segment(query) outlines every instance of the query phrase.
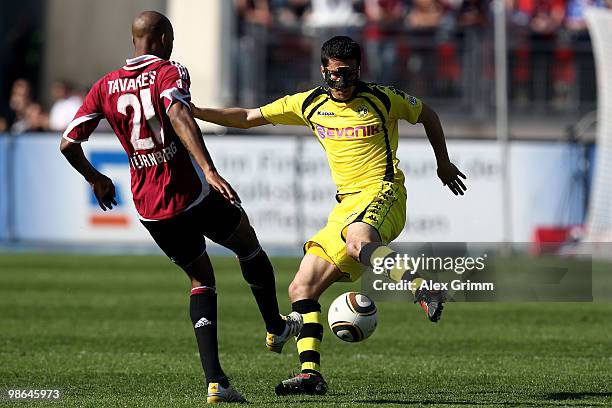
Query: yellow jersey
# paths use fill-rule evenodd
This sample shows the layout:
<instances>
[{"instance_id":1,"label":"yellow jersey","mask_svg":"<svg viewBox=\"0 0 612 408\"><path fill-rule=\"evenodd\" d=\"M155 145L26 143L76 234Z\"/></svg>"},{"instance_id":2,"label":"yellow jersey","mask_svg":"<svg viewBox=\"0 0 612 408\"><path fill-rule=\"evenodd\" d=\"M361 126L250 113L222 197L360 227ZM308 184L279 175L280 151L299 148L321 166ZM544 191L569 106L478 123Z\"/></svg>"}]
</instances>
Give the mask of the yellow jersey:
<instances>
[{"instance_id":1,"label":"yellow jersey","mask_svg":"<svg viewBox=\"0 0 612 408\"><path fill-rule=\"evenodd\" d=\"M344 101L334 100L327 87L319 87L306 92L286 96L260 108L263 117L273 124L296 125L309 126L326 152L333 179L340 194L354 193L381 181L404 183L404 175L398 167L399 161L396 156L398 145L398 119L404 119L415 125L422 110L422 102L418 99L392 87L359 82L351 99Z\"/></svg>"}]
</instances>

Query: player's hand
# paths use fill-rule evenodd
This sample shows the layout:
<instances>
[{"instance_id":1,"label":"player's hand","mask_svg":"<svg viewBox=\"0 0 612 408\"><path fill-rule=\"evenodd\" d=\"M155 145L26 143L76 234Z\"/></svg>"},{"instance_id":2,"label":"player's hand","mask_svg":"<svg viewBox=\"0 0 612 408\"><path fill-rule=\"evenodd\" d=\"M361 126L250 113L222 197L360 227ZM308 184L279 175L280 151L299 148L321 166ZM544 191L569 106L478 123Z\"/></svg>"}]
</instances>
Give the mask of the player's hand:
<instances>
[{"instance_id":1,"label":"player's hand","mask_svg":"<svg viewBox=\"0 0 612 408\"><path fill-rule=\"evenodd\" d=\"M438 165L437 174L440 179L443 183L443 185L447 186L455 195L463 195L467 188L460 178L467 179L465 175L460 171L457 168L451 161Z\"/></svg>"},{"instance_id":2,"label":"player's hand","mask_svg":"<svg viewBox=\"0 0 612 408\"><path fill-rule=\"evenodd\" d=\"M111 179L104 175L99 173L91 180L90 184L92 187L95 196L101 209L105 211L113 208L112 206L117 204L115 197L115 187Z\"/></svg>"},{"instance_id":3,"label":"player's hand","mask_svg":"<svg viewBox=\"0 0 612 408\"><path fill-rule=\"evenodd\" d=\"M240 203L241 201L237 194L228 182L215 171L207 171L205 175L206 180L210 186L220 193L222 196L233 204L236 203Z\"/></svg>"}]
</instances>

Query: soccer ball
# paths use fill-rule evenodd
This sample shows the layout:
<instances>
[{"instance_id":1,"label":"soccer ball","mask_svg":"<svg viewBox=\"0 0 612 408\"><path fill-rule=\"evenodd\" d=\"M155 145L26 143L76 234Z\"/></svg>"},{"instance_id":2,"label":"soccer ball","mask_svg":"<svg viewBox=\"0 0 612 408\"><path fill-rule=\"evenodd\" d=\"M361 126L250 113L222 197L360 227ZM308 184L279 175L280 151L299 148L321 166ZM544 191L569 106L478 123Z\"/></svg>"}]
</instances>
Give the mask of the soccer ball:
<instances>
[{"instance_id":1,"label":"soccer ball","mask_svg":"<svg viewBox=\"0 0 612 408\"><path fill-rule=\"evenodd\" d=\"M358 342L366 339L373 333L377 325L377 310L373 301L365 295L355 292L348 292L341 295L334 300L330 306L328 314L328 321L330 328L335 335L343 341L352 342Z\"/></svg>"}]
</instances>

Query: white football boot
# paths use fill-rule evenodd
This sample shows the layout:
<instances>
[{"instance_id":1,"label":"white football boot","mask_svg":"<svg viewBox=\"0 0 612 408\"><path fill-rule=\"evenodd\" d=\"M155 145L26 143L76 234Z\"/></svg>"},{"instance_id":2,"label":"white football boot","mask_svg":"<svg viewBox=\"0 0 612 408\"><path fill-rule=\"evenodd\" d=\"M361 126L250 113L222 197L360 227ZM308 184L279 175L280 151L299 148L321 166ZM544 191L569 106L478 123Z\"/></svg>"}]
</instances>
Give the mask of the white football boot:
<instances>
[{"instance_id":1,"label":"white football boot","mask_svg":"<svg viewBox=\"0 0 612 408\"><path fill-rule=\"evenodd\" d=\"M247 401L231 384L226 388L222 386L218 383L212 383L211 381L208 385L207 403L211 404L218 403L229 403L233 402L242 403L246 403Z\"/></svg>"},{"instance_id":2,"label":"white football boot","mask_svg":"<svg viewBox=\"0 0 612 408\"><path fill-rule=\"evenodd\" d=\"M289 339L298 335L302 328L303 324L303 319L301 314L295 311L282 318L286 321L286 326L284 331L281 335L277 335L267 332L266 341L266 347L271 351L277 353L281 353L284 345Z\"/></svg>"}]
</instances>

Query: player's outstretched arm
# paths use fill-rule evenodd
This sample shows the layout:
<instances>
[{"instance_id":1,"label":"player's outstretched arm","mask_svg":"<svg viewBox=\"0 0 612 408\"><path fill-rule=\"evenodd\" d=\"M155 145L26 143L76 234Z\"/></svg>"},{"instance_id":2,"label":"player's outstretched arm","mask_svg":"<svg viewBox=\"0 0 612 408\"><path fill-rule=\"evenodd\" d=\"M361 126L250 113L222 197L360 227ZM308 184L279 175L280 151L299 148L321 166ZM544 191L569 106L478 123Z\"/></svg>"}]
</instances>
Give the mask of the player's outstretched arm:
<instances>
[{"instance_id":1,"label":"player's outstretched arm","mask_svg":"<svg viewBox=\"0 0 612 408\"><path fill-rule=\"evenodd\" d=\"M174 103L170 108L168 112L168 116L176 133L203 172L209 185L220 193L228 200L233 203L240 202L238 195L227 181L218 174L211 157L206 147L200 130L195 121L189 108L185 105L181 103Z\"/></svg>"},{"instance_id":2,"label":"player's outstretched arm","mask_svg":"<svg viewBox=\"0 0 612 408\"><path fill-rule=\"evenodd\" d=\"M441 123L437 114L427 105L423 103L422 111L417 121L423 124L428 138L433 148L437 162L438 167L437 172L438 176L445 185L456 195L463 195L467 189L461 178L466 179L466 176L450 161L446 145L444 134Z\"/></svg>"},{"instance_id":3,"label":"player's outstretched arm","mask_svg":"<svg viewBox=\"0 0 612 408\"><path fill-rule=\"evenodd\" d=\"M95 169L86 157L80 144L72 142L62 138L60 146L60 151L68 161L85 179L91 186L98 202L99 206L105 211L112 208L113 205L117 205L115 198L115 188L112 180Z\"/></svg>"},{"instance_id":4,"label":"player's outstretched arm","mask_svg":"<svg viewBox=\"0 0 612 408\"><path fill-rule=\"evenodd\" d=\"M208 122L227 127L246 129L259 126L265 125L270 123L263 117L259 108L252 109L236 108L199 108L192 104L192 111L195 118Z\"/></svg>"}]
</instances>

